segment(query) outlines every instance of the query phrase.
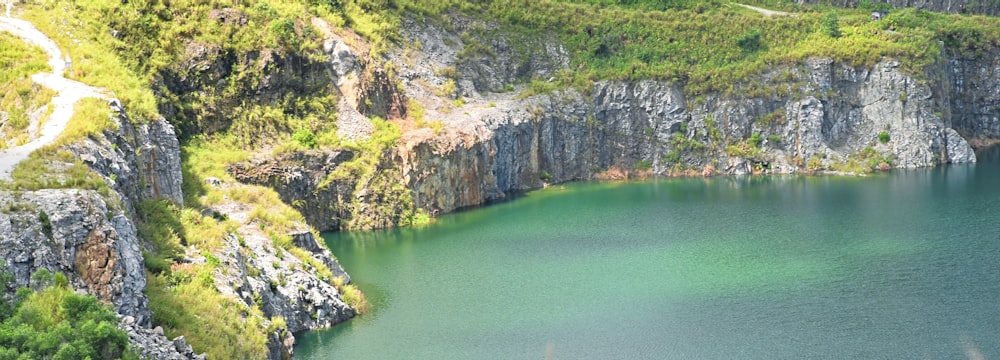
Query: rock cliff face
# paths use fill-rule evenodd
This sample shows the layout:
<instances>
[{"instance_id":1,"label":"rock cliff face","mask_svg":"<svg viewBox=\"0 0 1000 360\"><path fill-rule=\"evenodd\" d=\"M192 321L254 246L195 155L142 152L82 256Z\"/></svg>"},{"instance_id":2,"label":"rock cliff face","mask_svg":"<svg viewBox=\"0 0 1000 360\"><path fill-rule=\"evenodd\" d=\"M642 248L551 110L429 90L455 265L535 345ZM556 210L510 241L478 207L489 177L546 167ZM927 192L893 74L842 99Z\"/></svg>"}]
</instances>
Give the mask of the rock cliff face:
<instances>
[{"instance_id":1,"label":"rock cliff face","mask_svg":"<svg viewBox=\"0 0 1000 360\"><path fill-rule=\"evenodd\" d=\"M118 100L111 100L110 105L118 130L106 132L103 137L92 137L67 145L68 149L79 157L98 173L106 177L114 190L122 195L122 199L126 202L126 210L134 211L134 202L143 199L168 199L179 205L183 205L180 146L172 125L162 118L145 123L136 124L131 120Z\"/></svg>"},{"instance_id":2,"label":"rock cliff face","mask_svg":"<svg viewBox=\"0 0 1000 360\"><path fill-rule=\"evenodd\" d=\"M196 357L184 340L168 340L163 333L151 330L152 318L145 293L146 277L142 255L146 245L139 237L133 222L135 202L145 199L166 198L182 205L179 143L171 125L162 119L143 124L133 124L118 100L111 100L110 105L118 130L69 144L64 148L80 157L88 166L104 177L112 191L105 196L93 191L69 190L43 190L32 192L0 193L6 211L0 215L1 257L8 260L6 266L16 277L18 286L27 285L30 275L40 269L65 273L75 287L114 305L116 312L123 317L122 328L126 330L141 356L153 358L182 359Z\"/></svg>"},{"instance_id":3,"label":"rock cliff face","mask_svg":"<svg viewBox=\"0 0 1000 360\"><path fill-rule=\"evenodd\" d=\"M356 311L342 301L338 290L326 279L320 278L313 266L272 243L271 239L253 226L248 224L239 231L240 235L233 234L226 238L224 247L216 254L227 270L219 272L216 278L216 287L224 294L234 297L246 305L259 307L267 318L283 318L286 327L269 334L268 359L281 359L293 355L294 333L328 327L350 319L356 315ZM346 283L351 279L333 258L331 253L307 230L293 235L293 244L307 251L307 256L329 268L333 276L341 278ZM230 212L231 216L239 216L239 212Z\"/></svg>"},{"instance_id":4,"label":"rock cliff face","mask_svg":"<svg viewBox=\"0 0 1000 360\"><path fill-rule=\"evenodd\" d=\"M65 273L74 287L114 305L115 310L123 319L122 328L127 332L140 355L151 358L184 359L195 357L192 351L185 356L177 351L176 346L162 346L171 343L161 332L150 331L152 319L145 293L146 279L143 265L141 240L137 237L135 227L122 209L108 205L100 194L89 190L42 190L33 192L13 193L0 192L0 202L5 209L0 215L0 258L6 259L5 268L15 276L15 286L28 286L31 274L41 269ZM176 344L185 343L181 338Z\"/></svg>"},{"instance_id":5,"label":"rock cliff face","mask_svg":"<svg viewBox=\"0 0 1000 360\"><path fill-rule=\"evenodd\" d=\"M778 66L727 91L693 96L685 92L684 84L650 80L598 82L585 91L570 89L525 98L515 95L529 79L550 80L561 71L568 71L569 57L555 39L542 37L523 39L482 22L456 17L448 29L412 20L404 20L408 45L387 55L406 97L426 109L423 118L442 121L442 129L414 128L411 119L396 119L406 130L388 160L379 164L376 172L403 185L412 196L412 205L433 214L481 204L551 183L641 173L664 175L746 174L756 172L788 173L828 169L848 172L875 165L907 168L976 161L969 139L979 146L1000 137L998 55L990 53L976 58L953 57L942 59L922 74L907 73L891 58L870 67L854 67L827 59L810 59L797 65ZM311 224L322 230L394 226L406 208L382 209L387 189L396 188L366 179L342 177L332 182L327 176L350 157L337 152L305 154L258 160L230 169L241 182L272 186L306 215ZM328 54L335 84L358 105L385 96L365 94L372 80L360 75L356 51L338 39L329 41ZM451 83L456 87L453 94L441 93ZM341 118L355 112L353 106ZM367 217L375 221L355 221Z\"/></svg>"},{"instance_id":6,"label":"rock cliff face","mask_svg":"<svg viewBox=\"0 0 1000 360\"><path fill-rule=\"evenodd\" d=\"M355 153L345 150L331 153L315 151L295 153L283 158L273 159L259 159L243 164L232 166L229 170L239 182L272 187L278 192L284 202L291 205L301 212L310 225L322 231L331 231L339 229L346 216L346 207L350 202L355 186L350 181L332 181L324 184L328 175L334 171L341 163L353 159Z\"/></svg>"},{"instance_id":7,"label":"rock cliff face","mask_svg":"<svg viewBox=\"0 0 1000 360\"><path fill-rule=\"evenodd\" d=\"M895 8L910 7L938 12L971 14L1000 15L1000 3L993 1L969 0L884 0ZM803 4L821 4L842 7L856 7L860 1L854 0L796 0L796 3ZM884 2L882 1L870 1L874 3Z\"/></svg>"},{"instance_id":8,"label":"rock cliff face","mask_svg":"<svg viewBox=\"0 0 1000 360\"><path fill-rule=\"evenodd\" d=\"M45 190L30 192L0 192L0 258L5 259L4 268L15 275L15 286L27 286L31 274L40 269L66 273L73 286L112 304L122 319L120 327L127 331L138 353L145 358L166 359L204 358L194 353L183 337L167 340L162 329L154 327L145 292L146 282L143 253L150 246L140 238L133 221L136 203L149 199L168 199L181 206L183 201L179 142L171 125L162 119L140 124L133 124L117 99L110 103L117 129L63 146L79 157L92 169L104 178L113 192L104 195L88 190ZM222 259L225 271L220 271L216 283L220 291L249 306L259 306L267 317L281 316L287 324L270 336L268 358L278 359L291 354L294 332L330 326L354 316L354 310L342 302L338 291L331 283L332 279L320 279L310 264L277 247L255 226L247 226L238 233L230 234L218 257ZM310 232L304 230L292 235L294 245L304 250L312 264L321 264L347 283L351 279ZM258 256L248 257L238 250L247 246ZM238 206L220 210L240 216ZM186 261L206 261L203 256Z\"/></svg>"},{"instance_id":9,"label":"rock cliff face","mask_svg":"<svg viewBox=\"0 0 1000 360\"><path fill-rule=\"evenodd\" d=\"M761 170L784 173L836 166L854 161L886 161L896 167L916 167L976 161L971 147L959 133L986 138L997 138L996 62L993 58L953 59L947 69L921 78L901 72L898 63L888 59L870 68L849 66L826 59L811 59L798 66L780 66L746 83L736 84L732 93L712 93L690 99L680 84L652 80L597 82L587 94L572 89L520 100L507 94L479 93L496 87L476 84L514 79L478 78L482 74L505 73L503 69L530 68L543 77L560 70L564 63L556 45L542 43L536 54L554 54L556 60L524 62L516 56L504 57L505 42L478 38L475 42L492 44L495 55L476 60L456 55L465 47L456 35L431 27L412 26L409 35L422 44L425 52L406 60L397 57L409 97L429 100L431 115L442 117L448 126L438 134L423 128L405 134L395 157L418 206L432 212L447 211L503 198L509 193L538 188L544 183L589 179L611 169L637 170L647 166L654 174L743 174ZM445 81L433 70L455 65L476 70L459 74L460 93L468 94L470 103L454 110L438 103L416 79L433 84ZM878 138L882 132L889 136L884 142Z\"/></svg>"},{"instance_id":10,"label":"rock cliff face","mask_svg":"<svg viewBox=\"0 0 1000 360\"><path fill-rule=\"evenodd\" d=\"M41 268L65 273L75 287L85 289L102 300L112 303L119 314L134 317L139 324L149 324L151 319L144 290L146 284L139 242L134 226L121 209L110 208L97 192L78 190L41 190L14 194L0 192L0 201L6 209L0 216L0 257L6 260L6 267L15 276L16 286L27 286L31 275Z\"/></svg>"},{"instance_id":11,"label":"rock cliff face","mask_svg":"<svg viewBox=\"0 0 1000 360\"><path fill-rule=\"evenodd\" d=\"M950 101L945 109L951 118L951 125L962 134L978 143L994 141L1000 137L1000 70L1000 52L993 51L976 58L954 56L947 61L946 68L947 81L942 82L944 92L948 94Z\"/></svg>"}]
</instances>

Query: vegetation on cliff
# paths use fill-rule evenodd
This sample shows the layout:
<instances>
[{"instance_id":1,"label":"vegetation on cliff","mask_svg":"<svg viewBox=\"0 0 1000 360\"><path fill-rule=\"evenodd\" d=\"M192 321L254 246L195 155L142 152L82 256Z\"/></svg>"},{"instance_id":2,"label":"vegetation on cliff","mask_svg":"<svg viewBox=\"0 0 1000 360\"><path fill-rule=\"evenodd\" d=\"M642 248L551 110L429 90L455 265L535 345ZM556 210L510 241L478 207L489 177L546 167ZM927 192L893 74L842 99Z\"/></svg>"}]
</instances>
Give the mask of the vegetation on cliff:
<instances>
[{"instance_id":1,"label":"vegetation on cliff","mask_svg":"<svg viewBox=\"0 0 1000 360\"><path fill-rule=\"evenodd\" d=\"M69 286L67 279L62 273L52 274L43 269L32 275L31 288L23 287L18 289L14 299L0 298L0 359L138 359L128 348L128 334L116 327L117 317L109 306L100 304L94 296L75 294ZM12 276L8 273L0 272L0 288L5 289L11 284Z\"/></svg>"},{"instance_id":2,"label":"vegetation on cliff","mask_svg":"<svg viewBox=\"0 0 1000 360\"><path fill-rule=\"evenodd\" d=\"M139 1L129 2L87 0L79 1L29 3L14 8L17 15L33 22L75 60L66 77L110 89L125 104L131 118L140 122L164 115L183 133L185 160L185 177L186 207L181 208L163 201L147 201L137 205L140 235L151 244L145 258L149 272L147 291L155 321L170 336L185 335L197 352L205 352L212 358L255 358L267 353L265 335L284 322L264 317L260 309L220 294L212 279L222 269L213 255L224 238L239 226L206 209L226 197L254 206L250 219L266 230L278 248L300 258L328 282L336 285L361 308L364 297L352 286L332 277L330 270L291 243L288 235L292 227L303 223L302 216L280 201L270 188L255 186L239 186L223 189L202 187L204 178L217 177L236 183L225 172L225 164L247 159L254 151L271 148L281 151L338 144L334 123L336 99L328 82L318 87L299 86L303 79L284 79L283 93L260 91L279 67L321 63L320 39L310 21L314 15L342 24L335 16L324 14L321 8L302 2L261 1L257 3L185 1ZM109 187L104 179L88 170L84 163L56 147L116 128L103 101L84 101L57 145L38 152L16 169L7 188L17 190L72 187L93 188L108 196ZM32 48L4 45L3 58L17 58L1 64L18 66L4 72L2 85L31 86L27 75L47 65L32 61ZM201 64L222 64L226 67L208 75L210 82L194 89L177 89L173 85L205 74ZM178 264L188 246L209 260L201 264ZM295 132L314 134L312 142L305 143L291 136ZM5 94L25 94L23 90L14 89ZM17 42L4 34L4 44Z\"/></svg>"},{"instance_id":3,"label":"vegetation on cliff","mask_svg":"<svg viewBox=\"0 0 1000 360\"><path fill-rule=\"evenodd\" d=\"M809 57L825 57L857 66L870 65L886 57L897 59L914 74L920 74L945 50L970 56L1000 46L1000 20L992 17L949 15L910 9L893 10L880 21L871 21L871 2L856 9L837 9L821 6L798 6L781 0L744 1L748 4L780 8L792 12L786 16L767 16L754 10L719 1L608 1L600 0L485 2L403 0L391 2L357 1L363 9L382 10L362 17L382 24L370 38L399 38L399 18L414 13L430 21L447 23L449 13L463 13L503 25L502 31L533 34L543 32L559 34L572 56L570 68L557 79L565 85L578 85L601 79L662 79L685 84L688 92L694 95L720 91L730 93L741 91L739 84L775 65L794 65ZM343 6L347 14L352 7L348 4ZM835 33L830 31L831 24L837 28Z\"/></svg>"}]
</instances>

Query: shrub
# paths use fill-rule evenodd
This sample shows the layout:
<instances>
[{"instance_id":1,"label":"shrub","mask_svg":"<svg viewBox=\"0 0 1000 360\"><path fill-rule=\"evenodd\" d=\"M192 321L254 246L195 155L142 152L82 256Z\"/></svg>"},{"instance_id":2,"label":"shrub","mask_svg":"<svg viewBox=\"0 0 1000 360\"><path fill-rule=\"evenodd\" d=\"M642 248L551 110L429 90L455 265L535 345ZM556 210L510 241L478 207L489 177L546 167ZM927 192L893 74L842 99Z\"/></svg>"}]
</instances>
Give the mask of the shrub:
<instances>
[{"instance_id":1,"label":"shrub","mask_svg":"<svg viewBox=\"0 0 1000 360\"><path fill-rule=\"evenodd\" d=\"M737 45L744 51L750 53L758 51L762 48L761 38L761 34L760 30L756 29L751 29L751 30L737 39Z\"/></svg>"},{"instance_id":2,"label":"shrub","mask_svg":"<svg viewBox=\"0 0 1000 360\"><path fill-rule=\"evenodd\" d=\"M317 146L317 140L315 135L312 131L303 128L295 132L292 137L292 140L296 142L300 145L308 149L315 149Z\"/></svg>"},{"instance_id":3,"label":"shrub","mask_svg":"<svg viewBox=\"0 0 1000 360\"><path fill-rule=\"evenodd\" d=\"M369 304L364 294L353 284L347 284L339 287L338 289L344 302L356 310L359 314L363 314L369 311Z\"/></svg>"},{"instance_id":4,"label":"shrub","mask_svg":"<svg viewBox=\"0 0 1000 360\"><path fill-rule=\"evenodd\" d=\"M25 288L19 289L13 310L8 306L0 306L0 329L0 357L27 359L120 359L138 359L128 348L128 335L116 327L117 318L110 307L100 304L94 296L76 294L68 285L68 281L62 273L55 274L53 287L53 276L46 270L42 269L31 276L40 287L34 292Z\"/></svg>"},{"instance_id":5,"label":"shrub","mask_svg":"<svg viewBox=\"0 0 1000 360\"><path fill-rule=\"evenodd\" d=\"M42 227L43 232L47 238L52 239L53 237L53 230L51 222L48 215L45 211L39 211L38 219Z\"/></svg>"},{"instance_id":6,"label":"shrub","mask_svg":"<svg viewBox=\"0 0 1000 360\"><path fill-rule=\"evenodd\" d=\"M553 175L550 173L544 170L542 170L539 174L539 179L546 183L551 183L553 180Z\"/></svg>"},{"instance_id":7,"label":"shrub","mask_svg":"<svg viewBox=\"0 0 1000 360\"><path fill-rule=\"evenodd\" d=\"M883 144L887 144L890 140L890 135L887 131L883 131L878 134L878 140Z\"/></svg>"},{"instance_id":8,"label":"shrub","mask_svg":"<svg viewBox=\"0 0 1000 360\"><path fill-rule=\"evenodd\" d=\"M635 166L635 170L642 171L647 171L652 169L652 161L648 160L641 160L637 162Z\"/></svg>"},{"instance_id":9,"label":"shrub","mask_svg":"<svg viewBox=\"0 0 1000 360\"><path fill-rule=\"evenodd\" d=\"M437 95L441 97L452 98L456 95L457 88L457 84L453 79L449 79L443 84L441 86L438 90Z\"/></svg>"},{"instance_id":10,"label":"shrub","mask_svg":"<svg viewBox=\"0 0 1000 360\"><path fill-rule=\"evenodd\" d=\"M763 140L763 139L760 133L753 133L749 139L749 141L754 147L758 147L762 144Z\"/></svg>"},{"instance_id":11,"label":"shrub","mask_svg":"<svg viewBox=\"0 0 1000 360\"><path fill-rule=\"evenodd\" d=\"M823 30L826 35L832 38L839 38L841 34L839 26L839 21L838 17L836 13L831 11L824 15L821 21Z\"/></svg>"}]
</instances>

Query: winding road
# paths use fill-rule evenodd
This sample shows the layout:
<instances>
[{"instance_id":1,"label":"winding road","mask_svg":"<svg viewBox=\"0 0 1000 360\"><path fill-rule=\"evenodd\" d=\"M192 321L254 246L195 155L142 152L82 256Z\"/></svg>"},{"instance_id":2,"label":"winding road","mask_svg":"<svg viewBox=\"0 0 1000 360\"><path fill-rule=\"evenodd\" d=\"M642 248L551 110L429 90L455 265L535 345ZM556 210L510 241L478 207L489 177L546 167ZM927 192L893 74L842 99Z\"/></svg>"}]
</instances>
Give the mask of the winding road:
<instances>
[{"instance_id":1,"label":"winding road","mask_svg":"<svg viewBox=\"0 0 1000 360\"><path fill-rule=\"evenodd\" d=\"M56 43L34 27L30 22L9 17L0 17L0 30L12 33L30 43L40 47L49 55L49 64L53 72L33 74L31 78L34 82L51 89L57 93L52 99L49 105L52 109L51 114L38 133L36 138L25 144L5 149L0 151L0 181L10 180L12 171L17 164L26 159L34 151L56 140L59 135L65 128L74 112L74 105L83 98L94 98L107 99L107 90L90 86L77 81L67 79L62 75L66 69L66 62Z\"/></svg>"}]
</instances>

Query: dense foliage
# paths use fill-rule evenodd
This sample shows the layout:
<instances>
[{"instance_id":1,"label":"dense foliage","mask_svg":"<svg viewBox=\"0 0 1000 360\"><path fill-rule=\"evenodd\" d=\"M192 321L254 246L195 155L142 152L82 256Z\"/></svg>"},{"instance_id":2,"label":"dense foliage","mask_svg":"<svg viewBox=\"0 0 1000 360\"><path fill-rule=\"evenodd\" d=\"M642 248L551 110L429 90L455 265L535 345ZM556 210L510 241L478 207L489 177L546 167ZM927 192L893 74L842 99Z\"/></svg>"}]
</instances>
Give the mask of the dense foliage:
<instances>
[{"instance_id":1,"label":"dense foliage","mask_svg":"<svg viewBox=\"0 0 1000 360\"><path fill-rule=\"evenodd\" d=\"M98 303L96 297L76 294L69 288L67 278L61 272L54 275L42 268L32 276L32 288L19 288L12 304L6 299L0 299L0 359L105 359L138 358L128 348L128 335L116 327L117 319L111 307ZM13 278L9 273L0 272L0 288L7 289Z\"/></svg>"}]
</instances>

